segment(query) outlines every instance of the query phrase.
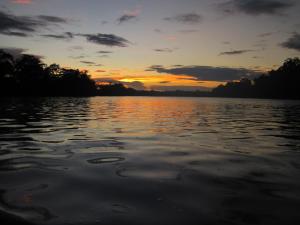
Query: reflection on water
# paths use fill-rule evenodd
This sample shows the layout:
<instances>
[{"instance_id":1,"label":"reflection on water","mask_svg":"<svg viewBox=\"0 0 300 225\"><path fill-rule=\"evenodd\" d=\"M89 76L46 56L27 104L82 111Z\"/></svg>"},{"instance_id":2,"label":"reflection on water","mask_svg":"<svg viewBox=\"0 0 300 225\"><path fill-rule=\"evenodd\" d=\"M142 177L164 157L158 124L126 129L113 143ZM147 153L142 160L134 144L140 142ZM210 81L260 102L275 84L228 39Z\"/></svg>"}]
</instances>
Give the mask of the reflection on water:
<instances>
[{"instance_id":1,"label":"reflection on water","mask_svg":"<svg viewBox=\"0 0 300 225\"><path fill-rule=\"evenodd\" d=\"M37 224L219 224L296 224L300 222L299 210L300 206L300 101L284 101L240 99L121 97L95 97L93 98L71 98L1 99L0 112L0 211L16 216Z\"/></svg>"}]
</instances>

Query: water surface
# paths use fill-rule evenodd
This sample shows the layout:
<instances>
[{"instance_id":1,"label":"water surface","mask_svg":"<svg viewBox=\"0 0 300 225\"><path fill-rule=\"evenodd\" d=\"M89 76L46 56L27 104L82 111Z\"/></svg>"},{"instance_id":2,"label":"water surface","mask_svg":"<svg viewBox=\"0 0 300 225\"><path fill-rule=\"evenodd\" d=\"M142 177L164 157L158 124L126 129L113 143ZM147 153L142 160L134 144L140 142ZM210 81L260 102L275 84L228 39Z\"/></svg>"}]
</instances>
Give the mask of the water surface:
<instances>
[{"instance_id":1,"label":"water surface","mask_svg":"<svg viewBox=\"0 0 300 225\"><path fill-rule=\"evenodd\" d=\"M22 218L35 224L137 224L142 225L190 224L300 224L300 101L205 98L124 97L94 97L92 98L28 98L0 99L0 211Z\"/></svg>"}]
</instances>

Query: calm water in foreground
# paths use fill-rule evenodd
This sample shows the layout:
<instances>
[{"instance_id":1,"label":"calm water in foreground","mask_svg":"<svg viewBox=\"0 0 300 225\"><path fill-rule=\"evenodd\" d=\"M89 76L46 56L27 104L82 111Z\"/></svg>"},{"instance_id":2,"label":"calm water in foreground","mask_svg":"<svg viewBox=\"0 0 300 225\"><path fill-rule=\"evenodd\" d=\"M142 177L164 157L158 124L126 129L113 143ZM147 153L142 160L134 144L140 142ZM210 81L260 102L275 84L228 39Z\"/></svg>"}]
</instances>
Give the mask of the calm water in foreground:
<instances>
[{"instance_id":1,"label":"calm water in foreground","mask_svg":"<svg viewBox=\"0 0 300 225\"><path fill-rule=\"evenodd\" d=\"M300 224L300 101L198 98L107 97L83 98L0 99L0 211L16 216L37 224L110 224L153 225L184 224L188 225L213 224L280 224L289 225Z\"/></svg>"}]
</instances>

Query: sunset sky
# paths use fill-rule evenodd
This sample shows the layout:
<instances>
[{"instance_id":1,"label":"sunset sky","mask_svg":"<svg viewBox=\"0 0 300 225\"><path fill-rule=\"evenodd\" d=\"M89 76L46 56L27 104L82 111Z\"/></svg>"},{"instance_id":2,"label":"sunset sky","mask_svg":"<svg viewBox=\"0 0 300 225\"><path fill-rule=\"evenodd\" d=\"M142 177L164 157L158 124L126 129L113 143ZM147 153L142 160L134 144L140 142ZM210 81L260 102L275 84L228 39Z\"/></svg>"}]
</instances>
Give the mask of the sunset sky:
<instances>
[{"instance_id":1,"label":"sunset sky","mask_svg":"<svg viewBox=\"0 0 300 225\"><path fill-rule=\"evenodd\" d=\"M300 55L300 1L296 0L83 0L0 0L0 47L14 54L26 53L42 56L44 62L48 64L57 63L64 67L87 69L94 79L106 81L120 81L127 85L138 89L173 90L205 90L230 80L236 80L247 76L251 78L262 72L278 66L288 57L296 57Z\"/></svg>"}]
</instances>

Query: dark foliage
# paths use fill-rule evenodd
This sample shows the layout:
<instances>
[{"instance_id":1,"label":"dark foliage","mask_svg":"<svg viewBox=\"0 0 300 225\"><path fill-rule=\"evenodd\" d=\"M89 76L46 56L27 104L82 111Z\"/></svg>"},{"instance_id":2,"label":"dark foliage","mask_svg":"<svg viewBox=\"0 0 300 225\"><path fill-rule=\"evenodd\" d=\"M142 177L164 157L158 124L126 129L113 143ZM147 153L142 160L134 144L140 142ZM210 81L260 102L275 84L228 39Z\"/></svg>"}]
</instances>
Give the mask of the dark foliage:
<instances>
[{"instance_id":1,"label":"dark foliage","mask_svg":"<svg viewBox=\"0 0 300 225\"><path fill-rule=\"evenodd\" d=\"M73 69L65 69L56 64L48 66L43 63L38 57L30 55L22 55L17 59L0 49L0 96L93 96L97 95L110 96L176 96L199 97L234 97L257 98L271 98L294 99L300 99L299 82L300 84L300 58L287 59L281 67L268 73L251 80L244 78L236 82L229 82L225 85L221 85L209 92L193 91L195 92L185 91L167 91L163 92L157 91L140 91L126 87L121 83L106 85L97 85L89 76L86 71L81 71Z\"/></svg>"},{"instance_id":2,"label":"dark foliage","mask_svg":"<svg viewBox=\"0 0 300 225\"><path fill-rule=\"evenodd\" d=\"M300 99L300 93L299 89L300 79L300 58L290 58L285 61L283 65L276 70L273 70L264 75L259 76L252 81L246 78L244 78L237 82L229 82L225 85L221 85L216 88L212 92L212 96L229 97L270 98L287 99Z\"/></svg>"},{"instance_id":3,"label":"dark foliage","mask_svg":"<svg viewBox=\"0 0 300 225\"><path fill-rule=\"evenodd\" d=\"M45 65L39 58L31 55L22 55L19 59L14 59L11 55L0 50L0 96L90 96L96 94L96 86L94 81L89 76L86 71L82 71L71 69L65 69L56 64L53 64L49 66Z\"/></svg>"}]
</instances>

